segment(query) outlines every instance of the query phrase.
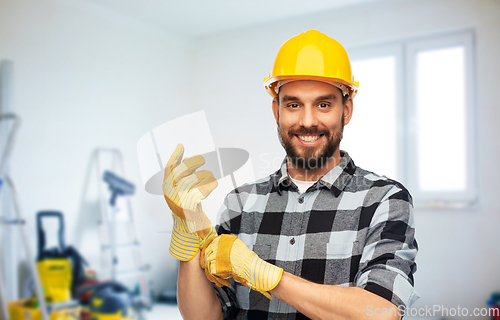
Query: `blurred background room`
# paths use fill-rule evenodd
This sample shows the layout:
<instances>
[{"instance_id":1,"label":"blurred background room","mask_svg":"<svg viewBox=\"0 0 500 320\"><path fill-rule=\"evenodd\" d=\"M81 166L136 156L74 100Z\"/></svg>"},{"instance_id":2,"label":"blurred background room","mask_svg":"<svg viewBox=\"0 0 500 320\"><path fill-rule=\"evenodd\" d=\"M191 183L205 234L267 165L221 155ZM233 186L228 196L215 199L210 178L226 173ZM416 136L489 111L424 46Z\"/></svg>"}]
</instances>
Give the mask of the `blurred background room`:
<instances>
[{"instance_id":1,"label":"blurred background room","mask_svg":"<svg viewBox=\"0 0 500 320\"><path fill-rule=\"evenodd\" d=\"M143 169L145 161L139 141L152 130L183 116L196 114L207 127L211 147L244 150L247 157L245 175L235 175L237 185L276 171L285 154L278 140L269 96L263 88L263 79L269 75L277 50L288 38L314 28L338 40L348 50L355 79L360 83L352 120L346 127L340 148L348 151L358 166L402 182L411 192L415 207L416 236L419 248L415 286L421 297L412 308L421 312L410 316L425 319L492 319L484 310L500 301L500 249L500 205L497 201L500 176L500 89L500 0L278 0L274 1L46 0L0 0L0 154L2 158L0 194L0 303L0 317L6 317L6 301L26 301L38 287L32 273L35 259L50 261L54 256L40 256L37 213L45 236L47 250L65 241L64 258L76 259L83 267L79 276L89 285L104 279L119 278L122 271L138 274L124 276L123 283L135 298L139 319L181 319L174 301L178 262L168 252L172 222L171 213L162 196L148 191L145 186L149 178ZM224 195L220 192L214 196L213 216ZM86 266L70 252L76 252L88 262ZM201 128L184 126L184 130L195 133ZM131 248L116 248L125 242Z\"/></svg>"}]
</instances>

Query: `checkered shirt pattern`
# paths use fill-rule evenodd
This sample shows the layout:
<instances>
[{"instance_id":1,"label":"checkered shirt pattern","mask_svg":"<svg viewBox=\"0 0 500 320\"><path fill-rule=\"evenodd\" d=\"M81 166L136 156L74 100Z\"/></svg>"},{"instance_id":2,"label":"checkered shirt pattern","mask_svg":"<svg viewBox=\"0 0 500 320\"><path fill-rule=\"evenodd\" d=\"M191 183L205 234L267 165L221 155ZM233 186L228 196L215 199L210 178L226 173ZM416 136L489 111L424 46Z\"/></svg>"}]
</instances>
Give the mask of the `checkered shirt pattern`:
<instances>
[{"instance_id":1,"label":"checkered shirt pattern","mask_svg":"<svg viewBox=\"0 0 500 320\"><path fill-rule=\"evenodd\" d=\"M415 259L418 249L414 234L413 208L411 195L400 183L357 167L346 152L341 151L342 161L301 195L287 173L286 159L279 170L264 179L237 188L227 195L220 212L220 223L216 228L219 234L235 234L261 258L293 274L316 283L346 287L358 286L382 297L402 308L409 308L419 297L414 288ZM235 288L238 309L236 319L309 319L290 306L274 297L271 301L261 294L236 283ZM225 301L224 308L236 302Z\"/></svg>"}]
</instances>

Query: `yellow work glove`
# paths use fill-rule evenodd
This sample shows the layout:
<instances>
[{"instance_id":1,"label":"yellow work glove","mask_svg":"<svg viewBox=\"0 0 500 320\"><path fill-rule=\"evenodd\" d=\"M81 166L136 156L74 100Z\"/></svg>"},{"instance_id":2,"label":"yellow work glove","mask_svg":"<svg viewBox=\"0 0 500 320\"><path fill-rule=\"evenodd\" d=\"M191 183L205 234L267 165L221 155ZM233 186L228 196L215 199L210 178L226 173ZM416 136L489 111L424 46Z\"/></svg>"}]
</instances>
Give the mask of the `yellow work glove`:
<instances>
[{"instance_id":1,"label":"yellow work glove","mask_svg":"<svg viewBox=\"0 0 500 320\"><path fill-rule=\"evenodd\" d=\"M268 299L272 299L268 292L276 287L281 279L284 270L259 258L257 254L249 249L237 236L224 234L216 237L206 242L201 254L200 263L206 274L208 279L219 286L224 285L228 285L231 276L237 281L242 284L265 295Z\"/></svg>"},{"instance_id":2,"label":"yellow work glove","mask_svg":"<svg viewBox=\"0 0 500 320\"><path fill-rule=\"evenodd\" d=\"M179 144L168 161L165 167L163 186L163 191L165 199L172 212L173 222L173 228L169 251L174 257L182 261L186 261L191 260L204 245L207 240L217 235L211 222L205 214L202 209L200 201L208 196L217 186L217 181L209 170L194 172L206 162L201 155L196 155L185 159L181 162L184 152L183 144Z\"/></svg>"}]
</instances>

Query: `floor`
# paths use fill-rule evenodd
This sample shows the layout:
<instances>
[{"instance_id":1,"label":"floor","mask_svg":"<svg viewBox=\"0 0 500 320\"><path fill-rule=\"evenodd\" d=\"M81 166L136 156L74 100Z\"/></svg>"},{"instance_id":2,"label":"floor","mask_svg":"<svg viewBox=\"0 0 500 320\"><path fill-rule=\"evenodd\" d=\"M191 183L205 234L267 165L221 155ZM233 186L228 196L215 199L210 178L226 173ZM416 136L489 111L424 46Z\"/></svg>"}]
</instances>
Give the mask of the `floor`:
<instances>
[{"instance_id":1,"label":"floor","mask_svg":"<svg viewBox=\"0 0 500 320\"><path fill-rule=\"evenodd\" d=\"M151 311L147 313L147 317L146 320L183 320L178 310L177 305L159 304L155 304ZM426 319L432 320L439 319L437 318L421 318L405 317L404 320L428 320Z\"/></svg>"},{"instance_id":2,"label":"floor","mask_svg":"<svg viewBox=\"0 0 500 320\"><path fill-rule=\"evenodd\" d=\"M163 304L155 304L152 309L152 310L148 312L146 316L146 320L182 320L182 318L178 310L177 305Z\"/></svg>"}]
</instances>

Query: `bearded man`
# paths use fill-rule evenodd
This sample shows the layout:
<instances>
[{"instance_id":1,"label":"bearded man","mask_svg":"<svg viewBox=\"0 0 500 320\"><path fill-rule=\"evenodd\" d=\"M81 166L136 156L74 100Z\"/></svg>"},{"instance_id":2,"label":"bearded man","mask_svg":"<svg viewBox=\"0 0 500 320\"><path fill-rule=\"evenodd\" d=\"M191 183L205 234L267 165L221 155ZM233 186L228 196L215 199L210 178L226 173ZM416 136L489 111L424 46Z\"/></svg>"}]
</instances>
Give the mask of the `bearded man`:
<instances>
[{"instance_id":1,"label":"bearded man","mask_svg":"<svg viewBox=\"0 0 500 320\"><path fill-rule=\"evenodd\" d=\"M398 182L357 167L346 151L340 149L344 125L348 125L353 114L353 99L358 89L358 83L354 81L346 51L337 41L315 30L311 30L290 39L279 49L271 75L263 85L273 98L272 108L277 125L279 138L286 152L286 157L277 171L265 178L237 188L227 195L221 210L221 221L214 229L207 224L200 206L190 208L197 218L186 218L185 213L173 215L190 221L172 240L170 252L180 260L178 287L178 305L184 319L369 319L374 318L399 319L418 297L414 287L415 257L418 249L414 234L412 199L407 190ZM201 185L200 200L211 192ZM181 241L187 233L192 240L190 246ZM163 190L171 190L171 181L167 179ZM176 167L183 155L176 154L174 163ZM174 174L174 168L171 164L166 170ZM185 167L190 167L188 158Z\"/></svg>"}]
</instances>

